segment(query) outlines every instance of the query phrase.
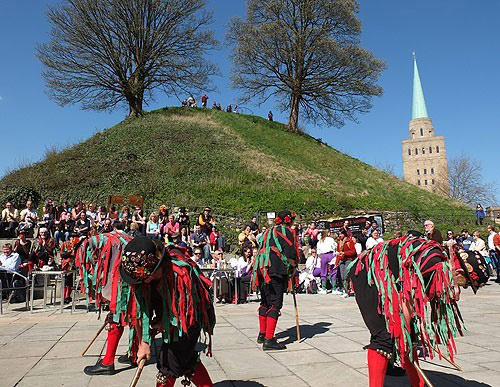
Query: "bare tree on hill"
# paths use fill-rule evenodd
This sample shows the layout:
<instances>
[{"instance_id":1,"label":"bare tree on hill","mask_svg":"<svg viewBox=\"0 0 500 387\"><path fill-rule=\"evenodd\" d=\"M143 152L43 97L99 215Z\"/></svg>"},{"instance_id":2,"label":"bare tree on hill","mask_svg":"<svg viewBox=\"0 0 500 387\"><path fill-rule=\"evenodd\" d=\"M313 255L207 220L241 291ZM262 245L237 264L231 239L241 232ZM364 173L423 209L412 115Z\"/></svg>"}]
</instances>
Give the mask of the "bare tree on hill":
<instances>
[{"instance_id":1,"label":"bare tree on hill","mask_svg":"<svg viewBox=\"0 0 500 387\"><path fill-rule=\"evenodd\" d=\"M277 97L283 111L289 110L288 131L299 132L299 112L305 119L314 123L320 122L339 127L347 120L356 121L356 114L369 111L371 107L371 97L382 95L382 88L375 83L385 66L383 61L375 58L371 52L360 47L361 24L356 15L359 7L358 0L248 0L246 21L237 17L232 19L227 36L228 41L234 45L232 85L243 92L242 103L257 97L262 103L273 96Z\"/></svg>"},{"instance_id":2,"label":"bare tree on hill","mask_svg":"<svg viewBox=\"0 0 500 387\"><path fill-rule=\"evenodd\" d=\"M212 20L212 15L204 10L206 0L64 0L62 4L49 9L48 18L51 28L50 41L37 46L37 55L44 66L43 75L45 79L49 96L63 106L80 103L83 109L100 110L110 110L121 104L128 106L130 116L142 115L143 105L153 98L153 89L160 88L169 94L186 93L207 90L210 76L217 72L216 67L204 58L205 53L217 44L212 32L205 28Z\"/></svg>"},{"instance_id":3,"label":"bare tree on hill","mask_svg":"<svg viewBox=\"0 0 500 387\"><path fill-rule=\"evenodd\" d=\"M481 164L477 161L462 153L462 154L449 160L448 164L449 182L449 195L451 199L457 200L469 205L475 206L476 203L496 203L495 188L495 184L486 182L483 180ZM438 190L441 188L438 184Z\"/></svg>"}]
</instances>

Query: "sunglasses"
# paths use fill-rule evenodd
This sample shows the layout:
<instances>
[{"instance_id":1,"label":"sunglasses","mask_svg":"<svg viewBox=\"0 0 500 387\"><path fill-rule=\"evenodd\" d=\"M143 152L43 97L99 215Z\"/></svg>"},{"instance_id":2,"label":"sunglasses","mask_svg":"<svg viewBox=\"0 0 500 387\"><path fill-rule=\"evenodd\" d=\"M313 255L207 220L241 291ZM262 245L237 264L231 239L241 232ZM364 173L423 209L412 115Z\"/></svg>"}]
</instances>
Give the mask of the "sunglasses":
<instances>
[{"instance_id":1,"label":"sunglasses","mask_svg":"<svg viewBox=\"0 0 500 387\"><path fill-rule=\"evenodd\" d=\"M201 255L201 253L194 253L194 255Z\"/></svg>"}]
</instances>

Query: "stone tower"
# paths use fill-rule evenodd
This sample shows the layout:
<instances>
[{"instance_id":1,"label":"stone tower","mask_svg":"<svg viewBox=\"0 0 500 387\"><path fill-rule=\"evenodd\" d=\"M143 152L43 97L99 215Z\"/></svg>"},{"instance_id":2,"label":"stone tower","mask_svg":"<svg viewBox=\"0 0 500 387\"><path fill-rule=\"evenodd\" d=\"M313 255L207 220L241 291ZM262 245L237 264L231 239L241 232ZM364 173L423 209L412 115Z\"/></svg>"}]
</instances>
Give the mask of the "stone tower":
<instances>
[{"instance_id":1,"label":"stone tower","mask_svg":"<svg viewBox=\"0 0 500 387\"><path fill-rule=\"evenodd\" d=\"M448 169L444 137L434 135L434 128L431 118L428 116L422 87L418 70L415 54L414 55L414 69L413 92L412 115L409 125L409 139L402 142L402 152L404 180L423 189L443 195L449 195L449 190Z\"/></svg>"}]
</instances>

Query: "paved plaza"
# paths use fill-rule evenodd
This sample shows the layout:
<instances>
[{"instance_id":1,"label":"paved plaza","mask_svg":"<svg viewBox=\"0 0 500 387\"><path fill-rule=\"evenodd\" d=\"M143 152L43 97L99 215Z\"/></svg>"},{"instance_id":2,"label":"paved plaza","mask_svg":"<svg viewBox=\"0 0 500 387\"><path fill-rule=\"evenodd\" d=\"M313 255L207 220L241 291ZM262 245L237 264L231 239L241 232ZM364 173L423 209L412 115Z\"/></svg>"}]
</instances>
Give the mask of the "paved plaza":
<instances>
[{"instance_id":1,"label":"paved plaza","mask_svg":"<svg viewBox=\"0 0 500 387\"><path fill-rule=\"evenodd\" d=\"M287 342L288 350L279 352L264 352L255 341L257 333L257 302L240 305L218 305L216 309L218 321L214 338L213 359L202 355L202 359L217 386L298 386L368 386L366 355L362 348L368 341L368 332L364 326L354 298L345 299L332 295L298 295L302 341L297 343L292 297L287 295L277 331L279 338ZM0 319L0 386L88 386L97 387L128 386L135 370L116 363L119 373L113 376L88 377L82 371L84 366L94 364L105 343L106 334L102 334L85 357L81 357L80 353L101 324L95 313L86 313L82 303L73 315L67 309L62 316L56 308L38 309L33 313L16 310L17 305L11 305ZM456 371L443 360L421 361L421 365L435 386L500 386L500 286L492 282L475 296L470 289L463 291L460 305L467 327L467 336L458 339L458 354L456 361L463 368L463 372ZM154 386L156 371L155 364L148 364L137 386ZM410 383L406 377L387 377L386 386L406 386ZM126 352L127 330L117 351L119 355ZM175 386L182 386L179 380Z\"/></svg>"}]
</instances>

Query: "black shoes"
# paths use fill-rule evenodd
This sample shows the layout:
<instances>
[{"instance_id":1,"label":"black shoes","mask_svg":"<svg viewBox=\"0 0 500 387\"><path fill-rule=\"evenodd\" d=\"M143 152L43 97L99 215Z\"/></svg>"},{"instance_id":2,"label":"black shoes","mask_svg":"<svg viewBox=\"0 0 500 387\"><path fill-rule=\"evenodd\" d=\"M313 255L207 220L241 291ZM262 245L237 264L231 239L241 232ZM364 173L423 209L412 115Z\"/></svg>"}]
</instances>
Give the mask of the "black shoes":
<instances>
[{"instance_id":1,"label":"black shoes","mask_svg":"<svg viewBox=\"0 0 500 387\"><path fill-rule=\"evenodd\" d=\"M127 364L132 366L135 367L137 366L137 363L133 362L131 357L127 354L126 354L119 356L117 359L118 363L123 364Z\"/></svg>"},{"instance_id":2,"label":"black shoes","mask_svg":"<svg viewBox=\"0 0 500 387\"><path fill-rule=\"evenodd\" d=\"M114 364L109 365L107 366L102 364L102 360L100 360L93 366L88 366L84 368L84 372L85 374L90 376L97 375L114 375L115 373L115 369Z\"/></svg>"},{"instance_id":3,"label":"black shoes","mask_svg":"<svg viewBox=\"0 0 500 387\"><path fill-rule=\"evenodd\" d=\"M264 351L269 350L282 350L286 349L286 346L283 344L277 342L275 338L271 338L273 339L264 339L263 348Z\"/></svg>"},{"instance_id":4,"label":"black shoes","mask_svg":"<svg viewBox=\"0 0 500 387\"><path fill-rule=\"evenodd\" d=\"M259 344L263 344L265 340L265 334L263 333L259 333L258 337L257 338L257 343Z\"/></svg>"}]
</instances>

